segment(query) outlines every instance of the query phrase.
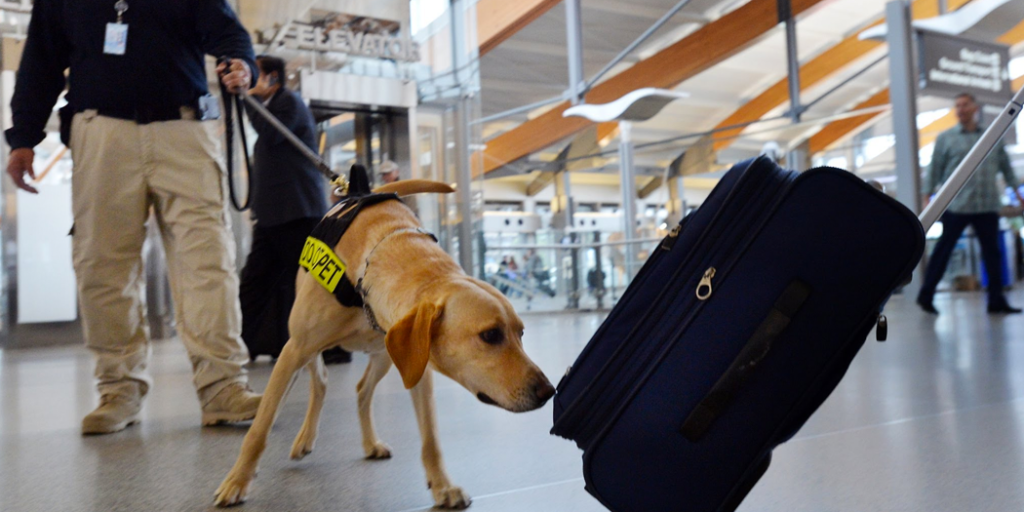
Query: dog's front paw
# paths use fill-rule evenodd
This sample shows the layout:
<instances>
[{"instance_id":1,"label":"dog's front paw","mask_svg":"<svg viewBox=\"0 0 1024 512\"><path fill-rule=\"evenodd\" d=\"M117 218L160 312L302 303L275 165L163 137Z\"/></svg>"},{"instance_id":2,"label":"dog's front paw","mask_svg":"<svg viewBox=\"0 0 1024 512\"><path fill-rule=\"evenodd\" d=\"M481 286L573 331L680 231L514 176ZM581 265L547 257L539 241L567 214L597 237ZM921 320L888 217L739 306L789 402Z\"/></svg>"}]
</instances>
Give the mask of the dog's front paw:
<instances>
[{"instance_id":1,"label":"dog's front paw","mask_svg":"<svg viewBox=\"0 0 1024 512\"><path fill-rule=\"evenodd\" d=\"M215 493L215 499L214 504L219 507L227 507L242 504L245 500L252 480L251 476L237 474L234 470L225 478Z\"/></svg>"},{"instance_id":2,"label":"dog's front paw","mask_svg":"<svg viewBox=\"0 0 1024 512\"><path fill-rule=\"evenodd\" d=\"M431 485L431 489L434 499L435 507L443 509L451 509L460 510L468 508L471 504L472 500L461 488L454 486L441 487Z\"/></svg>"},{"instance_id":3,"label":"dog's front paw","mask_svg":"<svg viewBox=\"0 0 1024 512\"><path fill-rule=\"evenodd\" d=\"M303 428L294 441L290 455L291 459L300 460L313 451L316 439L316 433L307 431L307 429Z\"/></svg>"},{"instance_id":4,"label":"dog's front paw","mask_svg":"<svg viewBox=\"0 0 1024 512\"><path fill-rule=\"evenodd\" d=\"M368 444L364 445L364 450L366 455L366 459L371 460L377 460L390 459L392 455L390 447L381 441L378 441L372 444Z\"/></svg>"}]
</instances>

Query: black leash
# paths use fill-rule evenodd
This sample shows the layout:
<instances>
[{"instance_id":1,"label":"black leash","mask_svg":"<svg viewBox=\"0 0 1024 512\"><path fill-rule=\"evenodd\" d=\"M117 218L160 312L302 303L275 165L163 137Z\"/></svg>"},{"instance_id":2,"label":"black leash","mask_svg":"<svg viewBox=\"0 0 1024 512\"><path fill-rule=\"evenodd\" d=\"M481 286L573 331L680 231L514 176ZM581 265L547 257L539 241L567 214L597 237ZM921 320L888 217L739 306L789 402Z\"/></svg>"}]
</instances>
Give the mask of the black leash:
<instances>
[{"instance_id":1,"label":"black leash","mask_svg":"<svg viewBox=\"0 0 1024 512\"><path fill-rule=\"evenodd\" d=\"M224 110L226 153L226 159L229 193L232 204L237 211L244 211L248 209L251 201L252 177L251 171L252 167L245 133L243 100L240 95L236 95L229 92L223 82L219 81ZM242 146L246 171L246 196L244 204L240 204L236 194L236 189L234 181L234 126L233 119L235 110L237 110L237 124ZM218 59L218 63L230 64L230 58L223 57Z\"/></svg>"}]
</instances>

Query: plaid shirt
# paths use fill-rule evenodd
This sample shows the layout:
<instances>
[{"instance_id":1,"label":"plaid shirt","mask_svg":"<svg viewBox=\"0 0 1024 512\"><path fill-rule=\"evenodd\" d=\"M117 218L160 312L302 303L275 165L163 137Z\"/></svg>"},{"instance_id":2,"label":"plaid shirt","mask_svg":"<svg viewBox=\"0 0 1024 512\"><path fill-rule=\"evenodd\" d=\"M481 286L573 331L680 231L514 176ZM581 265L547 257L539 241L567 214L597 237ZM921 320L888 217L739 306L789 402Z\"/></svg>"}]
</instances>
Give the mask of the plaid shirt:
<instances>
[{"instance_id":1,"label":"plaid shirt","mask_svg":"<svg viewBox=\"0 0 1024 512\"><path fill-rule=\"evenodd\" d=\"M991 154L983 162L951 204L948 211L967 214L997 212L1003 205L1003 189L998 186L996 175L1001 173L1007 186L1018 188L1018 181L1011 166L1003 142L999 141ZM980 127L972 132L966 132L961 124L940 134L936 141L931 164L928 173L928 192L934 194L949 177L979 139L983 131Z\"/></svg>"}]
</instances>

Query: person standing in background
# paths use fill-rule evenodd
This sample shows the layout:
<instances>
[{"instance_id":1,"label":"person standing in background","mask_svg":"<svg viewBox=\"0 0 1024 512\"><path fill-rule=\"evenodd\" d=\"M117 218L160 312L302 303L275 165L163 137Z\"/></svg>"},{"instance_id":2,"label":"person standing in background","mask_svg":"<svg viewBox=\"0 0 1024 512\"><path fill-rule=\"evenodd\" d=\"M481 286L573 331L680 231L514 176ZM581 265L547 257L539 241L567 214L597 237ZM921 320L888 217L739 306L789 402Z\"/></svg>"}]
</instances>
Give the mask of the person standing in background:
<instances>
[{"instance_id":1,"label":"person standing in background","mask_svg":"<svg viewBox=\"0 0 1024 512\"><path fill-rule=\"evenodd\" d=\"M1004 294L1002 282L1003 257L999 250L999 211L1002 206L1002 190L997 183L997 175L1002 175L1007 187L1012 187L1021 205L1024 201L1018 190L1018 181L1010 164L1004 145L1001 140L959 193L941 218L943 232L929 259L924 281L917 299L918 305L928 313L939 314L933 303L935 291L945 271L952 253L965 228L969 225L973 227L982 251L983 259L988 276L988 312L993 314L1022 313L1021 309L1010 306ZM936 141L931 164L928 170L928 183L923 204L927 204L931 194L936 193L981 137L983 131L978 122L979 107L974 97L966 92L955 98L955 111L960 124L940 134Z\"/></svg>"},{"instance_id":2,"label":"person standing in background","mask_svg":"<svg viewBox=\"0 0 1024 512\"><path fill-rule=\"evenodd\" d=\"M544 263L539 254L533 249L528 249L525 255L525 263L526 273L536 281L536 286L544 293L552 297L556 295L555 291L549 286L550 276L548 271L545 267Z\"/></svg>"},{"instance_id":3,"label":"person standing in background","mask_svg":"<svg viewBox=\"0 0 1024 512\"><path fill-rule=\"evenodd\" d=\"M385 160L377 167L377 173L381 181L381 184L387 184L399 181L400 168L396 163L390 160Z\"/></svg>"},{"instance_id":4,"label":"person standing in background","mask_svg":"<svg viewBox=\"0 0 1024 512\"><path fill-rule=\"evenodd\" d=\"M299 268L298 263L305 241L327 210L324 181L315 165L262 116L247 106L250 121L258 136L254 148L252 186L252 215L254 219L252 246L241 275L240 298L242 313L242 337L249 349L251 359L263 353L276 358L288 339L288 320L295 298L295 277ZM273 56L261 55L256 58L261 76L250 94L262 102L274 116L311 149L316 150L316 130L313 115L300 96L286 87L286 66L284 60ZM341 357L350 360L352 355L343 351Z\"/></svg>"}]
</instances>

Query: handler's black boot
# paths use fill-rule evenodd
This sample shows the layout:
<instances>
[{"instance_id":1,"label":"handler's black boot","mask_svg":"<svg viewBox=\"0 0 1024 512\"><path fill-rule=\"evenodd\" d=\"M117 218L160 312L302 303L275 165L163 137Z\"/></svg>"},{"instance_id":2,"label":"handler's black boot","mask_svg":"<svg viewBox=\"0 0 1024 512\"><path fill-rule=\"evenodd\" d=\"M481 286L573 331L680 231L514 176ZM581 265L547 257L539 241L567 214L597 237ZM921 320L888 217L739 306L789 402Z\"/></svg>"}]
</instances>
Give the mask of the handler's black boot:
<instances>
[{"instance_id":1,"label":"handler's black boot","mask_svg":"<svg viewBox=\"0 0 1024 512\"><path fill-rule=\"evenodd\" d=\"M327 350L322 353L325 364L342 364L351 362L352 357L351 353L346 351L339 347Z\"/></svg>"}]
</instances>

